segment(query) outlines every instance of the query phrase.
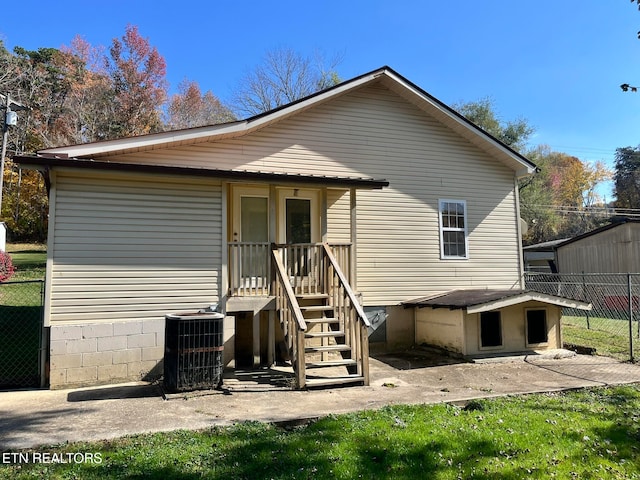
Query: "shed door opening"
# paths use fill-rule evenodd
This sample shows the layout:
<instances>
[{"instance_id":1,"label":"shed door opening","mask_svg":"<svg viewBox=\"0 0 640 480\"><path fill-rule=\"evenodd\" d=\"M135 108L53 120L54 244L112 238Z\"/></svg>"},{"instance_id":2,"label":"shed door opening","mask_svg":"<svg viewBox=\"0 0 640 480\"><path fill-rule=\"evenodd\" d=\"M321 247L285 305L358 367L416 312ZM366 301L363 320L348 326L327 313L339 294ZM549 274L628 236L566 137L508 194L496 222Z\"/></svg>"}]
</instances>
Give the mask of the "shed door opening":
<instances>
[{"instance_id":1,"label":"shed door opening","mask_svg":"<svg viewBox=\"0 0 640 480\"><path fill-rule=\"evenodd\" d=\"M535 344L546 343L548 340L548 333L546 317L546 310L526 310L527 330L527 344Z\"/></svg>"},{"instance_id":2,"label":"shed door opening","mask_svg":"<svg viewBox=\"0 0 640 480\"><path fill-rule=\"evenodd\" d=\"M480 315L480 331L481 347L497 347L502 346L502 333L500 312L482 312Z\"/></svg>"}]
</instances>

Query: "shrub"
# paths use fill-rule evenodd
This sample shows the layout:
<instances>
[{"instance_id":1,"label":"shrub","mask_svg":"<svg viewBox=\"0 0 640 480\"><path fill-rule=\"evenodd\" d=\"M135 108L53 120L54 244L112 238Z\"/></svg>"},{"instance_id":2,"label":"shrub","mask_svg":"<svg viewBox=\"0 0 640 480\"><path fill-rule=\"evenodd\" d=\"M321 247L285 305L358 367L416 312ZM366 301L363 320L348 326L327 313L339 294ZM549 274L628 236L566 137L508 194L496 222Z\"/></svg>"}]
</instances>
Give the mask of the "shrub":
<instances>
[{"instance_id":1,"label":"shrub","mask_svg":"<svg viewBox=\"0 0 640 480\"><path fill-rule=\"evenodd\" d=\"M15 267L13 265L10 255L6 252L0 250L0 282L6 281L13 275L15 271Z\"/></svg>"}]
</instances>

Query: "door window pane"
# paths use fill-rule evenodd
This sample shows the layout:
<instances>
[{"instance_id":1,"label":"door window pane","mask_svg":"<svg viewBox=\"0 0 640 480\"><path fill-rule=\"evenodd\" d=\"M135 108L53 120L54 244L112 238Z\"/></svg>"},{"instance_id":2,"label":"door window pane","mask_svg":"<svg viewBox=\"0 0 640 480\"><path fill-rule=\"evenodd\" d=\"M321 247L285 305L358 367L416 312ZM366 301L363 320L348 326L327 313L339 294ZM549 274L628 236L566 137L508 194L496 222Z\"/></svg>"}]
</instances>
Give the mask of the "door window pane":
<instances>
[{"instance_id":1,"label":"door window pane","mask_svg":"<svg viewBox=\"0 0 640 480\"><path fill-rule=\"evenodd\" d=\"M241 197L241 242L268 242L268 199L263 197Z\"/></svg>"},{"instance_id":2,"label":"door window pane","mask_svg":"<svg viewBox=\"0 0 640 480\"><path fill-rule=\"evenodd\" d=\"M311 201L307 199L290 198L286 200L286 243L311 243Z\"/></svg>"}]
</instances>

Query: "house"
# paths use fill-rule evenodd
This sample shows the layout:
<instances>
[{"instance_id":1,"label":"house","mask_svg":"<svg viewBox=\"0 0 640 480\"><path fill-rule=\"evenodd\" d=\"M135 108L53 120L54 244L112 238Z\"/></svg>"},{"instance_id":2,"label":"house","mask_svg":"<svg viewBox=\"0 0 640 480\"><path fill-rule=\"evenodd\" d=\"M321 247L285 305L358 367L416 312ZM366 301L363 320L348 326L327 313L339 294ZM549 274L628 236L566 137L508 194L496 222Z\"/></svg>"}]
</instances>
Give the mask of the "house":
<instances>
[{"instance_id":1,"label":"house","mask_svg":"<svg viewBox=\"0 0 640 480\"><path fill-rule=\"evenodd\" d=\"M640 220L634 219L624 219L575 237L563 242L556 246L559 273L635 273L640 272Z\"/></svg>"},{"instance_id":2,"label":"house","mask_svg":"<svg viewBox=\"0 0 640 480\"><path fill-rule=\"evenodd\" d=\"M54 388L154 377L163 358L165 313L203 309L215 303L224 315L225 364L251 367L286 359L293 363L298 387L344 383L368 383L369 333L374 347L395 348L425 341L457 347L440 321L474 322L477 344L491 328L493 351L525 350L529 344L555 347L559 297L510 296L508 304L492 303L492 321L466 305L459 311L406 302L458 290L521 290L523 273L517 179L535 172L533 164L388 67L383 67L288 105L245 121L44 150L35 155L13 158L18 164L43 171L50 187L50 212L44 322L50 333L50 386ZM516 341L503 343L514 315L521 330L530 303L549 313L544 321L536 320L536 330L547 328L547 342ZM430 323L444 338L423 327Z\"/></svg>"}]
</instances>

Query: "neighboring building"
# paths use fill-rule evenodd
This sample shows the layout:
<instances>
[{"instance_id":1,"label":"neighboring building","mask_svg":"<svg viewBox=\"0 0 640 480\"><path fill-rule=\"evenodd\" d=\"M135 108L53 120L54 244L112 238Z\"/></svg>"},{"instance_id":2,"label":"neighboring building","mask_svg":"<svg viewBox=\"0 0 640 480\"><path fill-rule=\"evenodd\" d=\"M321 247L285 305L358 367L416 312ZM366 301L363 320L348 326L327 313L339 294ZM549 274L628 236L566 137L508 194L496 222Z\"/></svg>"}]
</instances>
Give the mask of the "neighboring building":
<instances>
[{"instance_id":1,"label":"neighboring building","mask_svg":"<svg viewBox=\"0 0 640 480\"><path fill-rule=\"evenodd\" d=\"M557 253L558 269L560 273L640 273L640 220L625 219L605 226L563 242L556 247Z\"/></svg>"},{"instance_id":2,"label":"neighboring building","mask_svg":"<svg viewBox=\"0 0 640 480\"><path fill-rule=\"evenodd\" d=\"M225 315L225 361L252 366L290 357L300 386L368 381L368 332L376 328L371 338L389 349L425 342L443 345L442 309L410 301L458 290L519 291L524 282L517 180L536 171L533 164L386 66L291 104L244 121L88 144L42 150L35 156L15 157L19 165L43 170L50 185L50 212L44 324L50 329L50 385L56 387L103 383L157 376L163 355L165 313L200 309L216 303ZM464 305L465 345L491 343L490 351L499 352L558 347L558 306L566 301L555 297L527 296L520 292L506 303L484 302L493 314L478 317L481 306ZM534 343L521 332L530 309L543 310L549 306L544 320L533 320ZM449 346L463 355L476 350L457 343ZM330 374L336 366L345 371Z\"/></svg>"},{"instance_id":3,"label":"neighboring building","mask_svg":"<svg viewBox=\"0 0 640 480\"><path fill-rule=\"evenodd\" d=\"M557 273L558 269L557 267L556 248L558 245L570 239L563 239L544 242L523 247L523 255L526 272L551 273Z\"/></svg>"}]
</instances>

